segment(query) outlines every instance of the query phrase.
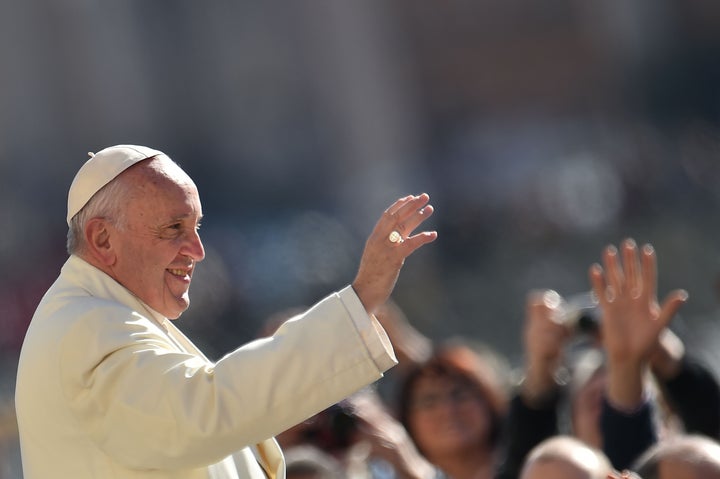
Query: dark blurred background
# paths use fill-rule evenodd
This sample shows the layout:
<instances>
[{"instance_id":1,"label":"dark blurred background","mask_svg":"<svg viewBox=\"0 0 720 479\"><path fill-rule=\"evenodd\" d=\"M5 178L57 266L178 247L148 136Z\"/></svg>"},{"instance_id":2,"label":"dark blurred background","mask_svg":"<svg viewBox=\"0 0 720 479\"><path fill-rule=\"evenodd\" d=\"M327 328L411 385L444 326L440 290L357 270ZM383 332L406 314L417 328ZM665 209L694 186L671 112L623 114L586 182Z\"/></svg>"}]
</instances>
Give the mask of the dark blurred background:
<instances>
[{"instance_id":1,"label":"dark blurred background","mask_svg":"<svg viewBox=\"0 0 720 479\"><path fill-rule=\"evenodd\" d=\"M169 0L108 2L83 0L0 0L0 339L0 478L21 478L12 400L17 353L35 305L64 262L66 193L73 176L90 152L117 143L138 143L163 150L189 172L200 189L205 215L202 233L208 255L192 283L193 304L179 324L213 358L256 336L267 318L278 310L312 303L352 281L365 240L382 210L399 196L427 191L437 212L428 226L439 231L439 240L409 258L393 296L415 327L433 339L462 334L490 345L516 365L521 360L520 335L525 295L532 288L552 288L565 295L588 290L587 269L605 246L629 236L654 245L659 254L659 295L681 286L690 292L690 300L673 326L694 351L719 366L717 311L720 300L720 3L712 0L606 0L601 2L490 0L355 2L309 0L274 2Z\"/></svg>"}]
</instances>

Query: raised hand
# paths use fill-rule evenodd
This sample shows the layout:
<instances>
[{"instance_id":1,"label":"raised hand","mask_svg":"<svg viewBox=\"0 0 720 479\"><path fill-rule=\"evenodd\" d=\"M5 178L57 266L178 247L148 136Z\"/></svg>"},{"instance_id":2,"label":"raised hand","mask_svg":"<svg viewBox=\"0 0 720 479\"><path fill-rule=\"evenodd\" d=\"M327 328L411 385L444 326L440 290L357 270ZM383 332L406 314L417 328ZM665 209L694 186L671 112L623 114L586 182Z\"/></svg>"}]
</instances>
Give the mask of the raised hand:
<instances>
[{"instance_id":1,"label":"raised hand","mask_svg":"<svg viewBox=\"0 0 720 479\"><path fill-rule=\"evenodd\" d=\"M422 246L437 239L437 231L424 231L413 235L414 230L430 217L435 210L428 204L430 196L424 193L417 196L407 196L396 201L383 213L366 242L358 272L352 284L355 291L368 313L373 314L386 302L394 288L405 259Z\"/></svg>"},{"instance_id":2,"label":"raised hand","mask_svg":"<svg viewBox=\"0 0 720 479\"><path fill-rule=\"evenodd\" d=\"M383 459L391 465L395 474L398 479L426 479L436 477L436 471L430 462L421 455L407 432L401 423L391 415L377 393L365 390L355 394L348 399L353 406L355 416L358 421L358 438L366 443L369 448L369 455Z\"/></svg>"},{"instance_id":3,"label":"raised hand","mask_svg":"<svg viewBox=\"0 0 720 479\"><path fill-rule=\"evenodd\" d=\"M685 290L676 290L668 294L662 305L658 303L656 292L656 277L657 273L655 252L651 245L645 244L639 252L635 240L627 239L622 243L620 252L612 245L608 246L603 253L604 270L599 264L592 265L589 272L590 282L602 311L602 343L607 355L609 377L608 386L608 398L618 406L632 408L638 404L642 396L642 375L650 356L656 348L661 333L687 298Z\"/></svg>"},{"instance_id":4,"label":"raised hand","mask_svg":"<svg viewBox=\"0 0 720 479\"><path fill-rule=\"evenodd\" d=\"M527 404L532 406L554 392L556 385L554 378L556 370L561 363L563 348L571 334L567 327L557 320L562 312L562 298L555 291L549 290L532 291L528 294L526 302L525 324L523 333L526 361L525 379L521 391L522 397Z\"/></svg>"}]
</instances>

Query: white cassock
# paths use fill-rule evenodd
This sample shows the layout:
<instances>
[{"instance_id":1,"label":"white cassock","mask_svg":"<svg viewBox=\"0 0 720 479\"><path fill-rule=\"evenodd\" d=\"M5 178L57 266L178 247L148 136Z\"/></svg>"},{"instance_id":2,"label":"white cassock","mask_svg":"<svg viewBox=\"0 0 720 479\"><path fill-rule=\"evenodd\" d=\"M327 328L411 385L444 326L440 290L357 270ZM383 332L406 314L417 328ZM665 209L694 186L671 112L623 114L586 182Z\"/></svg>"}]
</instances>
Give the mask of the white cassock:
<instances>
[{"instance_id":1,"label":"white cassock","mask_svg":"<svg viewBox=\"0 0 720 479\"><path fill-rule=\"evenodd\" d=\"M137 479L141 478L206 479L285 479L284 460L274 436L380 378L396 361L390 342L375 317L369 316L350 286L327 297L304 314L284 323L272 337L252 341L213 363L167 319L156 313L113 279L74 255L64 264L60 276L44 296L30 324L21 352L16 385L16 404L24 479Z\"/></svg>"}]
</instances>

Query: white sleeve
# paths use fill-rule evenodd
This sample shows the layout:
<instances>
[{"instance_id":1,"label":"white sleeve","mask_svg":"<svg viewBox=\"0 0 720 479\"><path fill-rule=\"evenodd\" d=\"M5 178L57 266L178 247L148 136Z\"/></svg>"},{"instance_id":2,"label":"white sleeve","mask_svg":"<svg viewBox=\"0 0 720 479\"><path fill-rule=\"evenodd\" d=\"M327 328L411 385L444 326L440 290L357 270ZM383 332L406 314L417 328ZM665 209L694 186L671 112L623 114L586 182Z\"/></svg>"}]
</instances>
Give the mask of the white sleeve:
<instances>
[{"instance_id":1,"label":"white sleeve","mask_svg":"<svg viewBox=\"0 0 720 479\"><path fill-rule=\"evenodd\" d=\"M102 450L127 467L161 469L197 467L217 462L239 449L266 439L313 415L381 377L396 361L387 336L375 319L368 316L354 292L349 287L322 300L302 315L283 324L273 336L248 343L213 364L198 356L180 351L161 329L148 319L119 307L87 314L87 321L79 321L61 342L60 369L65 395L77 420Z\"/></svg>"}]
</instances>

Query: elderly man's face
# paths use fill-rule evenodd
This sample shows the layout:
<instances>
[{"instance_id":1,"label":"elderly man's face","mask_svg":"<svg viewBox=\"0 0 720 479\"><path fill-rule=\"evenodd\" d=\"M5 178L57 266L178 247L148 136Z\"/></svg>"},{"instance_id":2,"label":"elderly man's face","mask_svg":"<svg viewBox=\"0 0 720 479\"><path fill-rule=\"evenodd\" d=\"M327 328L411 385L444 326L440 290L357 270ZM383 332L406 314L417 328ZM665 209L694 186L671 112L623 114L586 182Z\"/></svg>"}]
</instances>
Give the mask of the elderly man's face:
<instances>
[{"instance_id":1,"label":"elderly man's face","mask_svg":"<svg viewBox=\"0 0 720 479\"><path fill-rule=\"evenodd\" d=\"M201 205L197 188L186 173L166 157L161 156L141 163L125 172L132 189L129 200L125 206L126 222L125 227L113 228L111 240L116 251L116 262L111 267L114 278L155 310L173 320L189 307L189 288L195 265L204 258L204 249L198 234L198 228L202 214Z\"/></svg>"}]
</instances>

